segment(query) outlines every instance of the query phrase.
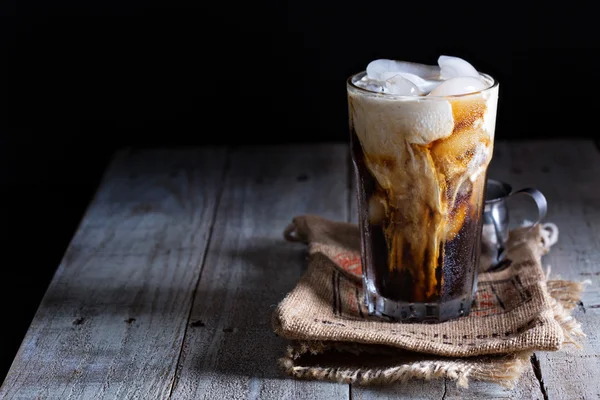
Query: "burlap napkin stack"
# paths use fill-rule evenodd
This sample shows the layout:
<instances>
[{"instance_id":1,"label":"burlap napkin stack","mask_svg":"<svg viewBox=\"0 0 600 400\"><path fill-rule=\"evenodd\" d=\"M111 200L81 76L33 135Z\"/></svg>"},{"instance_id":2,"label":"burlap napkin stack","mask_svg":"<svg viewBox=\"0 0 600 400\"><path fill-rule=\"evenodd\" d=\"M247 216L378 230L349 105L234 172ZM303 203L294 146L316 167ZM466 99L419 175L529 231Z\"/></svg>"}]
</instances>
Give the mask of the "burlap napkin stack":
<instances>
[{"instance_id":1,"label":"burlap napkin stack","mask_svg":"<svg viewBox=\"0 0 600 400\"><path fill-rule=\"evenodd\" d=\"M470 379L496 382L510 387L514 384L530 361L533 350L558 351L566 343L576 344L574 336L584 336L579 324L569 314L579 300L583 287L582 283L560 280L547 281L541 266L541 257L548 252L551 245L542 225L532 229L519 228L510 233L507 268L496 272L479 273L475 304L469 316L438 324L396 323L369 316L363 302L359 233L356 225L326 220L317 216L297 216L283 234L287 239L308 244L308 268L294 289L286 296L273 313L273 329L278 335L291 341L286 354L279 361L287 374L298 378L327 380L363 384L386 384L411 378L448 378L456 381L459 386L466 387Z\"/></svg>"}]
</instances>

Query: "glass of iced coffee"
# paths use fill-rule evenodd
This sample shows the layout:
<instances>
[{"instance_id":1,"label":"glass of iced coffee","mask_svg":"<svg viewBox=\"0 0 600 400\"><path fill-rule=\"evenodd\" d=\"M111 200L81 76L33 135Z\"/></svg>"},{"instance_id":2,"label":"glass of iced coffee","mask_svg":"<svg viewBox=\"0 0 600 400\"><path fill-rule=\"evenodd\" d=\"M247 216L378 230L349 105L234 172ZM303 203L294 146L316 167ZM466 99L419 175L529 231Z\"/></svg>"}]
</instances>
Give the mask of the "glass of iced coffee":
<instances>
[{"instance_id":1,"label":"glass of iced coffee","mask_svg":"<svg viewBox=\"0 0 600 400\"><path fill-rule=\"evenodd\" d=\"M476 285L488 164L492 158L498 94L498 84L490 75L479 72L468 62L458 57L440 56L436 66L384 59L372 61L364 71L350 77L347 82L351 144L357 190L365 301L370 313L397 321L410 322L439 322L467 315L470 311Z\"/></svg>"}]
</instances>

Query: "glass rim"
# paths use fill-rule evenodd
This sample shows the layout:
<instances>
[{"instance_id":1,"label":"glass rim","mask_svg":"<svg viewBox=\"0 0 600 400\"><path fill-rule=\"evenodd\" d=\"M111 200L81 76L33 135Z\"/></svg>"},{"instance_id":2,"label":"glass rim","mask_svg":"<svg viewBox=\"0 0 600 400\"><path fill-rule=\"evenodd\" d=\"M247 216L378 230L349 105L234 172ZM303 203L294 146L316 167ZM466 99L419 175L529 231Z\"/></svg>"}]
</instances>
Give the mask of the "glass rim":
<instances>
[{"instance_id":1,"label":"glass rim","mask_svg":"<svg viewBox=\"0 0 600 400\"><path fill-rule=\"evenodd\" d=\"M499 86L499 82L490 75L478 71L479 75L492 82L490 86L475 92L454 95L438 96L426 96L400 95L388 93L374 92L358 86L354 84L353 79L356 77L366 75L366 70L353 74L347 78L347 88L350 87L362 93L386 98L402 100L404 99L409 100L428 100L430 101L457 98L461 98L476 95L488 92Z\"/></svg>"}]
</instances>

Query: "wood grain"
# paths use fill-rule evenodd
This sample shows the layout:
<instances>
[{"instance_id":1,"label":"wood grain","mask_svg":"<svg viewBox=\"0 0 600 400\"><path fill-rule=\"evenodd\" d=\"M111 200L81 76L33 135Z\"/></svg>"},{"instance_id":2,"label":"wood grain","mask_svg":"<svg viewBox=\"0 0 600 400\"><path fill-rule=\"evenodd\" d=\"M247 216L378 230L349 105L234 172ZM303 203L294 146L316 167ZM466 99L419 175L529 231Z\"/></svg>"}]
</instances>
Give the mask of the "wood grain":
<instances>
[{"instance_id":1,"label":"wood grain","mask_svg":"<svg viewBox=\"0 0 600 400\"><path fill-rule=\"evenodd\" d=\"M547 198L549 205L546 221L555 223L559 229L559 240L543 259L544 265L550 265L551 278L561 278L579 281L589 279L592 284L586 285L581 306L572 314L582 324L582 328L588 336L582 340L583 351L569 345L559 352L541 352L537 354L546 391L549 399L588 399L600 397L600 381L597 377L600 366L600 263L600 190L598 184L600 180L600 154L592 141L563 140L565 141L522 142L509 145L504 143L497 146L496 163L492 170L494 174L512 183L515 188L534 186L541 190Z\"/></svg>"},{"instance_id":2,"label":"wood grain","mask_svg":"<svg viewBox=\"0 0 600 400\"><path fill-rule=\"evenodd\" d=\"M284 354L286 342L273 333L270 320L275 306L294 286L306 267L306 247L302 244L286 242L281 234L294 216L308 213L321 215L329 219L343 220L347 218L347 183L346 145L286 146L269 148L243 147L233 154L206 261L192 310L192 325L187 332L173 397L177 399L199 398L220 399L348 399L349 385L326 382L294 380L284 375L277 365L277 360Z\"/></svg>"},{"instance_id":3,"label":"wood grain","mask_svg":"<svg viewBox=\"0 0 600 400\"><path fill-rule=\"evenodd\" d=\"M552 277L589 281L580 307L573 312L587 334L581 351L570 345L557 352L537 352L542 383L529 368L512 391L491 383L471 382L469 389L458 389L452 381L415 382L384 388L370 388L325 382L293 380L283 375L276 365L287 344L271 332L270 319L272 309L294 285L306 267L305 246L283 241L282 231L296 214L315 213L331 219L356 221L356 199L350 178L347 145L337 144L237 148L232 154L226 169L226 149L121 152L112 163L52 281L0 391L0 398L83 398L244 398L281 399L285 398L372 399L399 398L448 399L599 398L600 382L596 377L600 362L600 268L598 263L600 244L600 154L592 141L497 142L489 177L509 181L515 189L530 186L540 188L549 200L547 221L556 223L560 230L559 240L542 262L551 266ZM510 203L513 223L534 217L525 200Z\"/></svg>"},{"instance_id":4,"label":"wood grain","mask_svg":"<svg viewBox=\"0 0 600 400\"><path fill-rule=\"evenodd\" d=\"M1 399L64 399L167 398L170 393L192 301L192 294L198 280L224 168L226 154L223 148L202 150L120 152L111 165L95 197L87 211L43 299L0 391ZM42 239L32 235L32 245Z\"/></svg>"}]
</instances>

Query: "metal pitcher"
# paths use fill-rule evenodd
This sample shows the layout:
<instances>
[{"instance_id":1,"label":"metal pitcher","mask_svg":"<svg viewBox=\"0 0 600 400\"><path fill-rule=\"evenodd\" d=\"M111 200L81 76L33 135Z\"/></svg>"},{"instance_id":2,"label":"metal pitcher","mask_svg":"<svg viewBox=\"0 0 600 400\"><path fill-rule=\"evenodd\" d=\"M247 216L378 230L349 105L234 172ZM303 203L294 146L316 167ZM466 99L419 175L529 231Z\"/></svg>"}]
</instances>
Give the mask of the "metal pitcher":
<instances>
[{"instance_id":1,"label":"metal pitcher","mask_svg":"<svg viewBox=\"0 0 600 400\"><path fill-rule=\"evenodd\" d=\"M508 240L509 228L509 210L507 204L507 200L511 197L520 194L525 194L531 197L535 201L538 211L538 215L537 219L530 227L536 226L545 216L547 212L547 201L545 197L538 189L532 188L526 188L514 191L508 183L492 179L488 179L486 183L486 197L484 209L482 234L481 241L482 245L480 263L480 270L485 271L499 270L502 266L502 261L506 253L506 245Z\"/></svg>"}]
</instances>

